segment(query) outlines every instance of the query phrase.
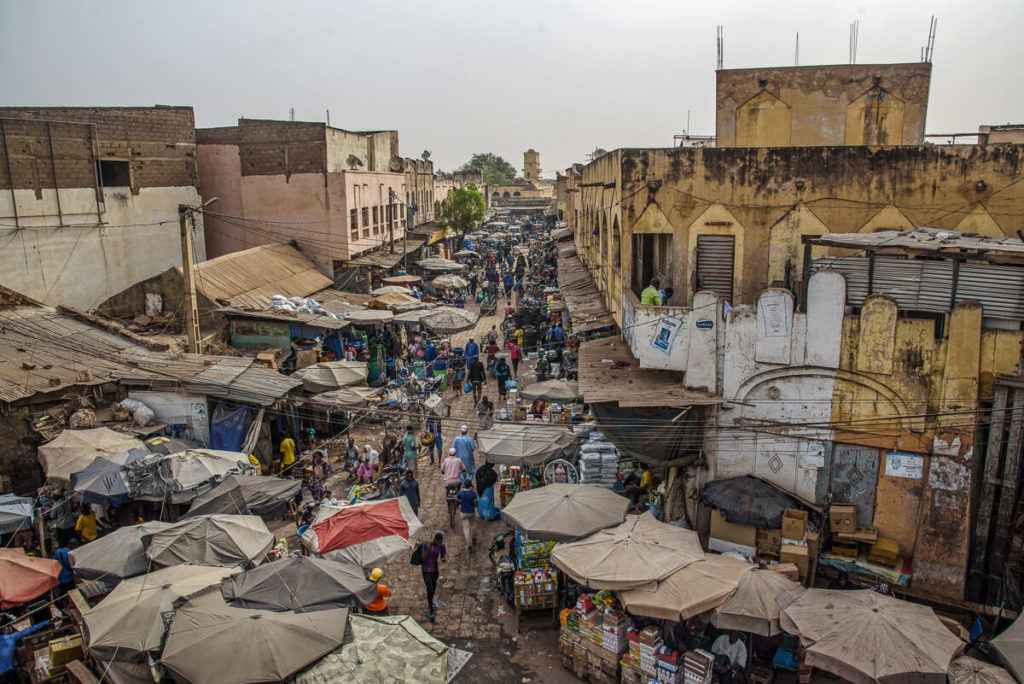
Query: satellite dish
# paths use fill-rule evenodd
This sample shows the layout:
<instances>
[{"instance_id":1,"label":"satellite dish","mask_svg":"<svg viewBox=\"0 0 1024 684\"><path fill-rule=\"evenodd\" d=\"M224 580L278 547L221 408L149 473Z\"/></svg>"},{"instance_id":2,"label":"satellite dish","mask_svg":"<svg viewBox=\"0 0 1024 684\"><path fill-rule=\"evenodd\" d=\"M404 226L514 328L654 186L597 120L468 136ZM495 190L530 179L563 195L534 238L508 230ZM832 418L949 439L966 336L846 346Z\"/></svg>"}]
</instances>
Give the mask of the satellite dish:
<instances>
[{"instance_id":1,"label":"satellite dish","mask_svg":"<svg viewBox=\"0 0 1024 684\"><path fill-rule=\"evenodd\" d=\"M351 170L356 170L360 166L364 164L363 160L355 155L350 154L346 160L346 162Z\"/></svg>"},{"instance_id":2,"label":"satellite dish","mask_svg":"<svg viewBox=\"0 0 1024 684\"><path fill-rule=\"evenodd\" d=\"M403 169L403 163L397 160L392 160L389 165L390 170L393 172L401 172Z\"/></svg>"},{"instance_id":3,"label":"satellite dish","mask_svg":"<svg viewBox=\"0 0 1024 684\"><path fill-rule=\"evenodd\" d=\"M429 150L425 150L421 155L421 158L425 161L429 160L431 153Z\"/></svg>"}]
</instances>

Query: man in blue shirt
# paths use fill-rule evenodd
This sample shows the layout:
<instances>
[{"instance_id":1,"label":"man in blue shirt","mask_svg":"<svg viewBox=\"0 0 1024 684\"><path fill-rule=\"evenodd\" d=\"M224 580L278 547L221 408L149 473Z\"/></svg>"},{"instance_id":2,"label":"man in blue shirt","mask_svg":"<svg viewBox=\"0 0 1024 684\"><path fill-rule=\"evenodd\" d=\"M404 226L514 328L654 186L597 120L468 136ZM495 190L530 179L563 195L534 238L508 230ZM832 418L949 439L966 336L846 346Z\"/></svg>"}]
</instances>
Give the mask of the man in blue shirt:
<instances>
[{"instance_id":1,"label":"man in blue shirt","mask_svg":"<svg viewBox=\"0 0 1024 684\"><path fill-rule=\"evenodd\" d=\"M66 594L75 588L75 579L68 555L68 552L78 546L78 539L70 539L67 544L56 551L53 557L59 563L61 568L58 578L60 586L61 594Z\"/></svg>"},{"instance_id":2,"label":"man in blue shirt","mask_svg":"<svg viewBox=\"0 0 1024 684\"><path fill-rule=\"evenodd\" d=\"M478 501L478 497L476 493L472 488L472 482L466 479L456 497L460 505L460 516L463 534L466 542L467 550L471 552L473 547L473 541L471 523L475 515L475 511Z\"/></svg>"},{"instance_id":3,"label":"man in blue shirt","mask_svg":"<svg viewBox=\"0 0 1024 684\"><path fill-rule=\"evenodd\" d=\"M506 296L511 294L511 291L515 281L514 277L510 272L506 272L503 279L504 293Z\"/></svg>"},{"instance_id":4,"label":"man in blue shirt","mask_svg":"<svg viewBox=\"0 0 1024 684\"><path fill-rule=\"evenodd\" d=\"M425 427L426 431L432 434L434 438L429 446L430 464L433 466L435 462L434 457L435 449L437 454L437 463L440 464L443 453L443 441L441 429L441 421L439 417L428 416L425 420Z\"/></svg>"},{"instance_id":5,"label":"man in blue shirt","mask_svg":"<svg viewBox=\"0 0 1024 684\"><path fill-rule=\"evenodd\" d=\"M465 475L466 481L471 481L476 471L475 458L474 451L476 447L475 441L468 434L468 425L461 425L461 434L454 439L451 446L456 449L456 454L463 463L466 470Z\"/></svg>"},{"instance_id":6,"label":"man in blue shirt","mask_svg":"<svg viewBox=\"0 0 1024 684\"><path fill-rule=\"evenodd\" d=\"M553 340L559 347L563 346L565 339L565 334L563 329L560 324L556 324L556 326L551 330Z\"/></svg>"},{"instance_id":7,"label":"man in blue shirt","mask_svg":"<svg viewBox=\"0 0 1024 684\"><path fill-rule=\"evenodd\" d=\"M475 342L473 338L470 338L465 347L465 354L467 366L479 357L479 345Z\"/></svg>"},{"instance_id":8,"label":"man in blue shirt","mask_svg":"<svg viewBox=\"0 0 1024 684\"><path fill-rule=\"evenodd\" d=\"M418 516L418 510L420 503L420 499L419 484L416 480L413 471L407 470L404 478L399 486L400 495L404 495L407 499L414 513Z\"/></svg>"}]
</instances>

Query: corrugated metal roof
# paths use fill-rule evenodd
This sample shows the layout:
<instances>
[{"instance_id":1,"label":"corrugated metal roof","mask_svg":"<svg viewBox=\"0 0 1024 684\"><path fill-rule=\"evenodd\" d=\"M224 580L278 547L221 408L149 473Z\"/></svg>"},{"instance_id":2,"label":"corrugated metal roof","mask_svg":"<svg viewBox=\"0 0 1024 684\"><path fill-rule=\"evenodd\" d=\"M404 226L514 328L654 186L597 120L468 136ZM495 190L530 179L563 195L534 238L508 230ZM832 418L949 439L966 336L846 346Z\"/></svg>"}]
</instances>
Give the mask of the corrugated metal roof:
<instances>
[{"instance_id":1,"label":"corrugated metal roof","mask_svg":"<svg viewBox=\"0 0 1024 684\"><path fill-rule=\"evenodd\" d=\"M614 319L603 303L602 297L589 273L577 255L560 256L558 262L558 279L559 287L568 308L573 332L583 333L615 325Z\"/></svg>"},{"instance_id":2,"label":"corrugated metal roof","mask_svg":"<svg viewBox=\"0 0 1024 684\"><path fill-rule=\"evenodd\" d=\"M288 323L297 323L327 330L339 330L349 327L349 323L343 320L321 315L287 311L275 309L259 310L246 310L229 307L217 310L230 318L243 318L278 321Z\"/></svg>"},{"instance_id":3,"label":"corrugated metal roof","mask_svg":"<svg viewBox=\"0 0 1024 684\"><path fill-rule=\"evenodd\" d=\"M191 391L237 401L269 405L302 383L256 364L249 358L200 355L179 355L151 351L50 308L20 306L0 310L0 400L9 402L77 387L114 382L164 389L186 388Z\"/></svg>"},{"instance_id":4,"label":"corrugated metal roof","mask_svg":"<svg viewBox=\"0 0 1024 684\"><path fill-rule=\"evenodd\" d=\"M404 241L394 241L394 252L390 251L392 246L388 245L363 255L350 259L348 264L359 266L374 266L389 269L398 264L407 252L411 253L423 246L428 240L427 236L408 233Z\"/></svg>"},{"instance_id":5,"label":"corrugated metal roof","mask_svg":"<svg viewBox=\"0 0 1024 684\"><path fill-rule=\"evenodd\" d=\"M272 295L295 296L304 297L333 285L333 281L317 270L313 263L300 253L297 249L286 243L274 243L228 254L196 265L196 286L198 291L210 300L238 307L264 308L270 304Z\"/></svg>"},{"instance_id":6,"label":"corrugated metal roof","mask_svg":"<svg viewBox=\"0 0 1024 684\"><path fill-rule=\"evenodd\" d=\"M885 230L872 233L839 233L816 236L807 236L806 240L817 244L854 249L898 248L939 252L949 251L958 253L963 251L988 252L1024 256L1024 243L1020 239L982 235L964 234L954 231L929 228L918 228L912 231Z\"/></svg>"}]
</instances>

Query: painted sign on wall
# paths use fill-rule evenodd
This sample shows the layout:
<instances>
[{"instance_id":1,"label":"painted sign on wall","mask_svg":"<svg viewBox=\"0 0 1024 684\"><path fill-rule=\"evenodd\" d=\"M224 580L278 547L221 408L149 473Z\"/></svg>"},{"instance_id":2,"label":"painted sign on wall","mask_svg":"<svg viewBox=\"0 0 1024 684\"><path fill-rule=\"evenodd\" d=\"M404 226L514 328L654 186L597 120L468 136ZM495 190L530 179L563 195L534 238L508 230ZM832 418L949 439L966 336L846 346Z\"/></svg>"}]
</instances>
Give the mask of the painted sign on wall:
<instances>
[{"instance_id":1,"label":"painted sign on wall","mask_svg":"<svg viewBox=\"0 0 1024 684\"><path fill-rule=\"evenodd\" d=\"M923 475L923 471L924 457L917 454L898 452L886 452L886 458L885 475L893 477L899 477L915 479L921 479Z\"/></svg>"}]
</instances>

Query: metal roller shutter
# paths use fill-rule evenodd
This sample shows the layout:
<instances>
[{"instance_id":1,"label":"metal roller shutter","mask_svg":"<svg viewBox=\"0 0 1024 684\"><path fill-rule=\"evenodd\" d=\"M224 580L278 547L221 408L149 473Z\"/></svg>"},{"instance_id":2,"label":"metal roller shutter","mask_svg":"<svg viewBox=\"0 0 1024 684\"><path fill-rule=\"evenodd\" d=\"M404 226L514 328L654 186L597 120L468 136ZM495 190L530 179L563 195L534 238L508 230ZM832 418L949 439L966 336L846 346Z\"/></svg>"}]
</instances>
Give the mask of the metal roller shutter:
<instances>
[{"instance_id":1,"label":"metal roller shutter","mask_svg":"<svg viewBox=\"0 0 1024 684\"><path fill-rule=\"evenodd\" d=\"M710 235L699 235L697 241L696 289L712 291L729 302L733 299L734 236Z\"/></svg>"}]
</instances>

